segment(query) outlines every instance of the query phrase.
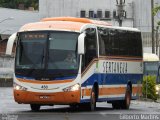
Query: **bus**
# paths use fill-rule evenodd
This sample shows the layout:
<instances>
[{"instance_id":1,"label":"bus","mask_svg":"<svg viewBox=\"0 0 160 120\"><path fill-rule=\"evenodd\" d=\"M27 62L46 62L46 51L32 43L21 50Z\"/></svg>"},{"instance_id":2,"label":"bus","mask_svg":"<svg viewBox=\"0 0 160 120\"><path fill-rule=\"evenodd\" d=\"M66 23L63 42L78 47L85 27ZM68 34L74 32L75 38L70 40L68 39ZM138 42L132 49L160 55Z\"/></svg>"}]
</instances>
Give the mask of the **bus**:
<instances>
[{"instance_id":1,"label":"bus","mask_svg":"<svg viewBox=\"0 0 160 120\"><path fill-rule=\"evenodd\" d=\"M63 17L57 17L53 18L45 18L38 22L27 24L21 27L19 31L11 36L8 42L6 54L11 54L13 43L15 40L16 46L14 80L14 98L17 103L22 104L30 104L31 110L36 111L40 110L40 107L44 105L69 105L72 107L82 106L92 111L96 110L96 103L105 101L112 104L113 108L119 109L129 109L130 101L138 98L141 93L143 74L143 65L142 44L141 33L137 28L120 27L112 26L107 22L92 20L85 18Z\"/></svg>"},{"instance_id":2,"label":"bus","mask_svg":"<svg viewBox=\"0 0 160 120\"><path fill-rule=\"evenodd\" d=\"M153 75L157 76L158 72L159 61L159 57L155 54L149 53L143 53L144 68L144 75Z\"/></svg>"},{"instance_id":3,"label":"bus","mask_svg":"<svg viewBox=\"0 0 160 120\"><path fill-rule=\"evenodd\" d=\"M159 95L160 95L160 67L159 58L156 54L148 53L143 53L144 68L144 76L149 76L147 75L152 76L156 76L156 87L155 85L156 89L156 94Z\"/></svg>"}]
</instances>

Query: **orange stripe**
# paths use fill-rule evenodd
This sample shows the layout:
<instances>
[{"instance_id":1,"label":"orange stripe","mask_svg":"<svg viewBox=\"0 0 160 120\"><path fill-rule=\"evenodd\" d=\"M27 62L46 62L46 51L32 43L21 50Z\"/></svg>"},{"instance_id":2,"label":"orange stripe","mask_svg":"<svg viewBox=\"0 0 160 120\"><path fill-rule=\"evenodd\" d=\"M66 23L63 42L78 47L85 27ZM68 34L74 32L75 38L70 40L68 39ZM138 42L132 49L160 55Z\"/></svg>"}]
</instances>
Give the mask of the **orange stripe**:
<instances>
[{"instance_id":1,"label":"orange stripe","mask_svg":"<svg viewBox=\"0 0 160 120\"><path fill-rule=\"evenodd\" d=\"M49 21L67 21L78 22L87 23L91 23L91 21L89 19L83 18L67 17L54 17L52 18L44 18L41 20L42 22Z\"/></svg>"},{"instance_id":2,"label":"orange stripe","mask_svg":"<svg viewBox=\"0 0 160 120\"><path fill-rule=\"evenodd\" d=\"M142 87L140 86L136 86L138 87L132 87L132 93L135 94L139 93L141 96L142 92Z\"/></svg>"},{"instance_id":3,"label":"orange stripe","mask_svg":"<svg viewBox=\"0 0 160 120\"><path fill-rule=\"evenodd\" d=\"M45 22L41 22L31 23L25 25L20 28L20 31L24 31L37 30L67 30L76 31L80 31L81 27L85 24L83 23L76 23L75 21L75 23L67 21L64 22L60 21L49 21Z\"/></svg>"},{"instance_id":4,"label":"orange stripe","mask_svg":"<svg viewBox=\"0 0 160 120\"><path fill-rule=\"evenodd\" d=\"M117 87L113 88L101 88L99 92L99 95L112 95L121 94L125 94L126 90L126 87L122 87L116 88Z\"/></svg>"},{"instance_id":5,"label":"orange stripe","mask_svg":"<svg viewBox=\"0 0 160 120\"><path fill-rule=\"evenodd\" d=\"M143 60L143 58L142 57L138 57L134 56L136 57L132 56L134 57L124 56L98 56L101 58L112 58L112 59L117 58L121 58L125 59L123 58L132 59L138 59Z\"/></svg>"},{"instance_id":6,"label":"orange stripe","mask_svg":"<svg viewBox=\"0 0 160 120\"><path fill-rule=\"evenodd\" d=\"M143 62L143 58L138 58L128 57L124 57L118 56L120 57L114 56L115 57L111 56L100 56L99 59L102 60L108 60L113 59L115 61L128 61L139 62Z\"/></svg>"},{"instance_id":7,"label":"orange stripe","mask_svg":"<svg viewBox=\"0 0 160 120\"><path fill-rule=\"evenodd\" d=\"M125 94L126 92L126 87L113 87L111 88L100 88L99 91L99 96L104 95L114 95ZM132 94L139 94L137 93L141 94L142 90L141 92L141 87L133 87L132 90ZM90 96L91 94L91 90L93 89L83 89L82 92L82 96Z\"/></svg>"},{"instance_id":8,"label":"orange stripe","mask_svg":"<svg viewBox=\"0 0 160 120\"><path fill-rule=\"evenodd\" d=\"M73 79L65 80L61 80L47 81L33 80L24 79L18 78L17 79L18 81L23 82L37 84L51 84L64 83L68 83L73 81Z\"/></svg>"},{"instance_id":9,"label":"orange stripe","mask_svg":"<svg viewBox=\"0 0 160 120\"><path fill-rule=\"evenodd\" d=\"M85 18L81 18L71 17L55 17L51 18L44 18L41 20L42 22L49 21L65 21L78 22L85 23L89 23L97 25L111 26L112 25L108 23L103 21L93 20Z\"/></svg>"},{"instance_id":10,"label":"orange stripe","mask_svg":"<svg viewBox=\"0 0 160 120\"><path fill-rule=\"evenodd\" d=\"M113 88L100 88L99 91L99 95L112 95L121 94L125 94L126 90L126 88L124 87L115 88L117 87ZM91 94L91 90L93 89L85 89L83 90L82 91L82 96L90 96Z\"/></svg>"}]
</instances>

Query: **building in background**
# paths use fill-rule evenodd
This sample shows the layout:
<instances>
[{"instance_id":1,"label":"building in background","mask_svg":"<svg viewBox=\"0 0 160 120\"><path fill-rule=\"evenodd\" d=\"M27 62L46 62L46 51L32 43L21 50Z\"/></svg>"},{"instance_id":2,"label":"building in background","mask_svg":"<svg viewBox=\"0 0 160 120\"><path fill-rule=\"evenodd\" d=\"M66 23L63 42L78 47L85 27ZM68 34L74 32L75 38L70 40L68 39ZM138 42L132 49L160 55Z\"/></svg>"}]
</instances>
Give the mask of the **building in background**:
<instances>
[{"instance_id":1,"label":"building in background","mask_svg":"<svg viewBox=\"0 0 160 120\"><path fill-rule=\"evenodd\" d=\"M0 8L0 14L1 16L0 21L7 18L9 17L13 17L15 19L11 20L7 20L2 22L3 23L0 22L0 34L2 34L2 39L5 39L5 36L13 33L17 31L23 25L27 23L32 22L38 21L42 18L49 17L70 16L75 17L81 17L106 21L110 23L115 26L119 25L116 19L117 19L117 11L116 0L98 0L100 1L94 0L39 0L39 11L34 11L20 10L12 9ZM123 21L122 26L138 28L142 31L143 43L144 48L144 52L150 52L152 51L151 46L151 0L125 0L124 13L124 17ZM154 0L154 4L156 5L160 5L160 0ZM158 17L159 16L155 17L155 29L156 27L156 22L160 17ZM9 29L8 31L6 30Z\"/></svg>"},{"instance_id":2,"label":"building in background","mask_svg":"<svg viewBox=\"0 0 160 120\"><path fill-rule=\"evenodd\" d=\"M116 20L117 15L117 11L116 0L98 0L100 1L94 0L39 0L39 9L41 18L48 17L66 16L83 17L102 20L110 22L113 25L118 26L118 22ZM125 0L124 13L125 15L122 26L138 28L142 31L142 35L143 41L144 52L152 52L152 47L151 49L152 44L151 39L151 0ZM160 5L160 0L154 0L154 5ZM157 15L155 18L155 29L156 27L156 22L160 17L160 15L158 19Z\"/></svg>"}]
</instances>

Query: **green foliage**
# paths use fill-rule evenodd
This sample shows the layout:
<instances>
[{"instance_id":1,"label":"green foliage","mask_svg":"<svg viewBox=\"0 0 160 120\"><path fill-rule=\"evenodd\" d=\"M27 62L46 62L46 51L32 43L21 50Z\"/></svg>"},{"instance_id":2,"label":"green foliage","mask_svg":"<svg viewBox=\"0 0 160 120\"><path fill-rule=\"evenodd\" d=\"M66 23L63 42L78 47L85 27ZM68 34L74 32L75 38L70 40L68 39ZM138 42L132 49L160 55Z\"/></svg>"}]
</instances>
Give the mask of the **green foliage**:
<instances>
[{"instance_id":1,"label":"green foliage","mask_svg":"<svg viewBox=\"0 0 160 120\"><path fill-rule=\"evenodd\" d=\"M17 9L19 4L24 4L26 10L28 7L35 7L33 8L37 10L38 8L39 0L0 0L0 7L10 8Z\"/></svg>"},{"instance_id":2,"label":"green foliage","mask_svg":"<svg viewBox=\"0 0 160 120\"><path fill-rule=\"evenodd\" d=\"M159 11L160 13L160 6L156 6L153 10L153 15L156 16ZM158 20L157 25L160 26L160 21L159 22Z\"/></svg>"},{"instance_id":3,"label":"green foliage","mask_svg":"<svg viewBox=\"0 0 160 120\"><path fill-rule=\"evenodd\" d=\"M157 98L155 86L156 84L156 76L144 76L143 78L142 89L142 93L145 98L146 96L146 91L147 91L147 98L154 100L158 99ZM146 86L147 86L147 90L146 90Z\"/></svg>"},{"instance_id":4,"label":"green foliage","mask_svg":"<svg viewBox=\"0 0 160 120\"><path fill-rule=\"evenodd\" d=\"M155 16L160 10L160 6L156 6L153 10L153 15Z\"/></svg>"}]
</instances>

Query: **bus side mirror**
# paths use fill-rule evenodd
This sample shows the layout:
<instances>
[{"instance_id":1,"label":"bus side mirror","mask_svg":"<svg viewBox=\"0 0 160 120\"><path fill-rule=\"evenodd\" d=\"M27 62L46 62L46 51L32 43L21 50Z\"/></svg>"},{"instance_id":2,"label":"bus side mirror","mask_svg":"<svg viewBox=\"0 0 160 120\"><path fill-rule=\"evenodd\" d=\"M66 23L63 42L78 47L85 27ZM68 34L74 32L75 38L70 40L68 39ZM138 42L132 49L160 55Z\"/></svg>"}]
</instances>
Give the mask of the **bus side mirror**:
<instances>
[{"instance_id":1,"label":"bus side mirror","mask_svg":"<svg viewBox=\"0 0 160 120\"><path fill-rule=\"evenodd\" d=\"M84 40L86 35L87 34L83 33L79 35L78 40L78 54L82 54L82 56L85 52L84 47Z\"/></svg>"},{"instance_id":2,"label":"bus side mirror","mask_svg":"<svg viewBox=\"0 0 160 120\"><path fill-rule=\"evenodd\" d=\"M12 51L14 42L16 39L17 33L15 33L11 35L8 40L6 50L6 55L12 55Z\"/></svg>"}]
</instances>

